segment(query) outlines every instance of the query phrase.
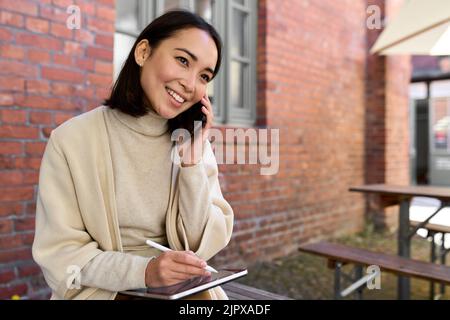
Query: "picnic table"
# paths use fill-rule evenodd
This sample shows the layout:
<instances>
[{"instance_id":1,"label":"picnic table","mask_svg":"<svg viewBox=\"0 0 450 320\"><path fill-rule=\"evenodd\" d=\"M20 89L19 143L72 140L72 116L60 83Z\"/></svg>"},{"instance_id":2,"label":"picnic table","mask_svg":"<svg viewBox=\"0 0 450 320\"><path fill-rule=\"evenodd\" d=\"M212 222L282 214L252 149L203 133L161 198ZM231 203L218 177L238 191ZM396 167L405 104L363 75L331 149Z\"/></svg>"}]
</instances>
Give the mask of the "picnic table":
<instances>
[{"instance_id":1,"label":"picnic table","mask_svg":"<svg viewBox=\"0 0 450 320\"><path fill-rule=\"evenodd\" d=\"M429 186L402 186L382 184L372 184L368 185L350 187L348 191L357 192L361 192L367 194L372 194L380 198L381 201L390 205L400 204L398 219L398 255L405 258L410 258L411 238L416 233L419 228L423 228L429 221L433 217L444 208L450 206L450 188ZM441 205L434 213L421 223L415 226L413 230L410 230L409 214L411 199L418 196L435 198L441 201ZM410 298L410 282L408 277L398 276L398 299L404 300Z\"/></svg>"}]
</instances>

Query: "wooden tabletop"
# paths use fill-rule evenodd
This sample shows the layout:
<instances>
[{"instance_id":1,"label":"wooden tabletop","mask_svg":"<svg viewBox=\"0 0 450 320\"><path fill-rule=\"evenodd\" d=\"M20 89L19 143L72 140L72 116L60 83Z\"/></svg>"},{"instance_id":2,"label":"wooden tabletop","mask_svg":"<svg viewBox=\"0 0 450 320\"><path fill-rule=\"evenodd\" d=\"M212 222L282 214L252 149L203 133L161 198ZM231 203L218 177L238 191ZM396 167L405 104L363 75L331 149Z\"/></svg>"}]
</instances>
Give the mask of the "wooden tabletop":
<instances>
[{"instance_id":1,"label":"wooden tabletop","mask_svg":"<svg viewBox=\"0 0 450 320\"><path fill-rule=\"evenodd\" d=\"M376 193L385 195L402 196L412 196L410 197L419 196L437 198L444 201L450 201L450 187L421 186L401 186L397 185L377 184L371 184L373 185L354 186L349 188L349 191L369 193Z\"/></svg>"}]
</instances>

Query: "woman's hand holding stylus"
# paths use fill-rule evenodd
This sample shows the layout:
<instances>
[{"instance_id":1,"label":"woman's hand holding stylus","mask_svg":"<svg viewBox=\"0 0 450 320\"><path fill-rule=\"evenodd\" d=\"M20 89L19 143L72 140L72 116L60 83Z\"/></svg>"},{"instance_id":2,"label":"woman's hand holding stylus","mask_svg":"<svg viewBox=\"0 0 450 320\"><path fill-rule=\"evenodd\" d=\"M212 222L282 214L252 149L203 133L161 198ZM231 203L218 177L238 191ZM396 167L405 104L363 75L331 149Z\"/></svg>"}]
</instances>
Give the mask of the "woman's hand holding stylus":
<instances>
[{"instance_id":1,"label":"woman's hand holding stylus","mask_svg":"<svg viewBox=\"0 0 450 320\"><path fill-rule=\"evenodd\" d=\"M210 272L205 270L206 262L198 257L192 251L169 251L163 253L148 263L145 274L145 282L147 287L156 287L167 286L175 284L196 276L209 276Z\"/></svg>"}]
</instances>

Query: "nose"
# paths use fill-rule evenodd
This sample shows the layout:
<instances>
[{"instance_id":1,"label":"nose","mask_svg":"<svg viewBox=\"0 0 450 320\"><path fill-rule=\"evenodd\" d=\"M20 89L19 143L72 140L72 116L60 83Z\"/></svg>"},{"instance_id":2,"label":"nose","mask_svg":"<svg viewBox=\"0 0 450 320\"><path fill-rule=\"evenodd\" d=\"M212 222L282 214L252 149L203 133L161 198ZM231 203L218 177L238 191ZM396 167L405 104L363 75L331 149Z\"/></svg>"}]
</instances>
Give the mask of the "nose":
<instances>
[{"instance_id":1,"label":"nose","mask_svg":"<svg viewBox=\"0 0 450 320\"><path fill-rule=\"evenodd\" d=\"M180 84L187 93L191 93L194 92L196 81L195 75L191 74L187 74L185 77L180 80Z\"/></svg>"}]
</instances>

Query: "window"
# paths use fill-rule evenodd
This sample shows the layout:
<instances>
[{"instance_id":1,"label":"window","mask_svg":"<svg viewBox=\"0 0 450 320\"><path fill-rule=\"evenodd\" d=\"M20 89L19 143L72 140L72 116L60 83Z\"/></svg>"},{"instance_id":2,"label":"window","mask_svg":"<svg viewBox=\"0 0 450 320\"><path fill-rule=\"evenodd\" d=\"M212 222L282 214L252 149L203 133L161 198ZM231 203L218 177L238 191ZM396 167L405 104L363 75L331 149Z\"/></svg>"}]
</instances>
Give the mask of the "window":
<instances>
[{"instance_id":1,"label":"window","mask_svg":"<svg viewBox=\"0 0 450 320\"><path fill-rule=\"evenodd\" d=\"M149 11L149 4L147 1L137 0L116 0L116 19L115 26L116 30L114 36L114 80L117 79L119 73L135 41L140 33L145 27L151 19L151 11Z\"/></svg>"},{"instance_id":2,"label":"window","mask_svg":"<svg viewBox=\"0 0 450 320\"><path fill-rule=\"evenodd\" d=\"M213 104L215 112L215 121L222 124L243 125L253 125L256 117L256 76L257 0L156 0L152 1L136 0L116 0L116 29L114 45L114 76L116 80L121 68L138 35L151 20L169 10L177 8L187 9L200 15L217 28L223 40L224 44L221 73L209 84L208 94Z\"/></svg>"},{"instance_id":3,"label":"window","mask_svg":"<svg viewBox=\"0 0 450 320\"><path fill-rule=\"evenodd\" d=\"M441 80L439 81L433 81L430 86L430 105L431 115L432 137L434 153L442 153L448 155L450 154L450 80ZM449 160L446 161L450 164Z\"/></svg>"},{"instance_id":4,"label":"window","mask_svg":"<svg viewBox=\"0 0 450 320\"><path fill-rule=\"evenodd\" d=\"M229 7L230 24L227 41L228 45L228 79L229 95L230 99L227 103L231 117L234 122L244 122L255 118L254 109L256 92L256 77L254 73L256 72L255 62L256 58L256 34L254 25L255 21L254 17L256 9L249 6L254 1L246 0L232 0Z\"/></svg>"}]
</instances>

